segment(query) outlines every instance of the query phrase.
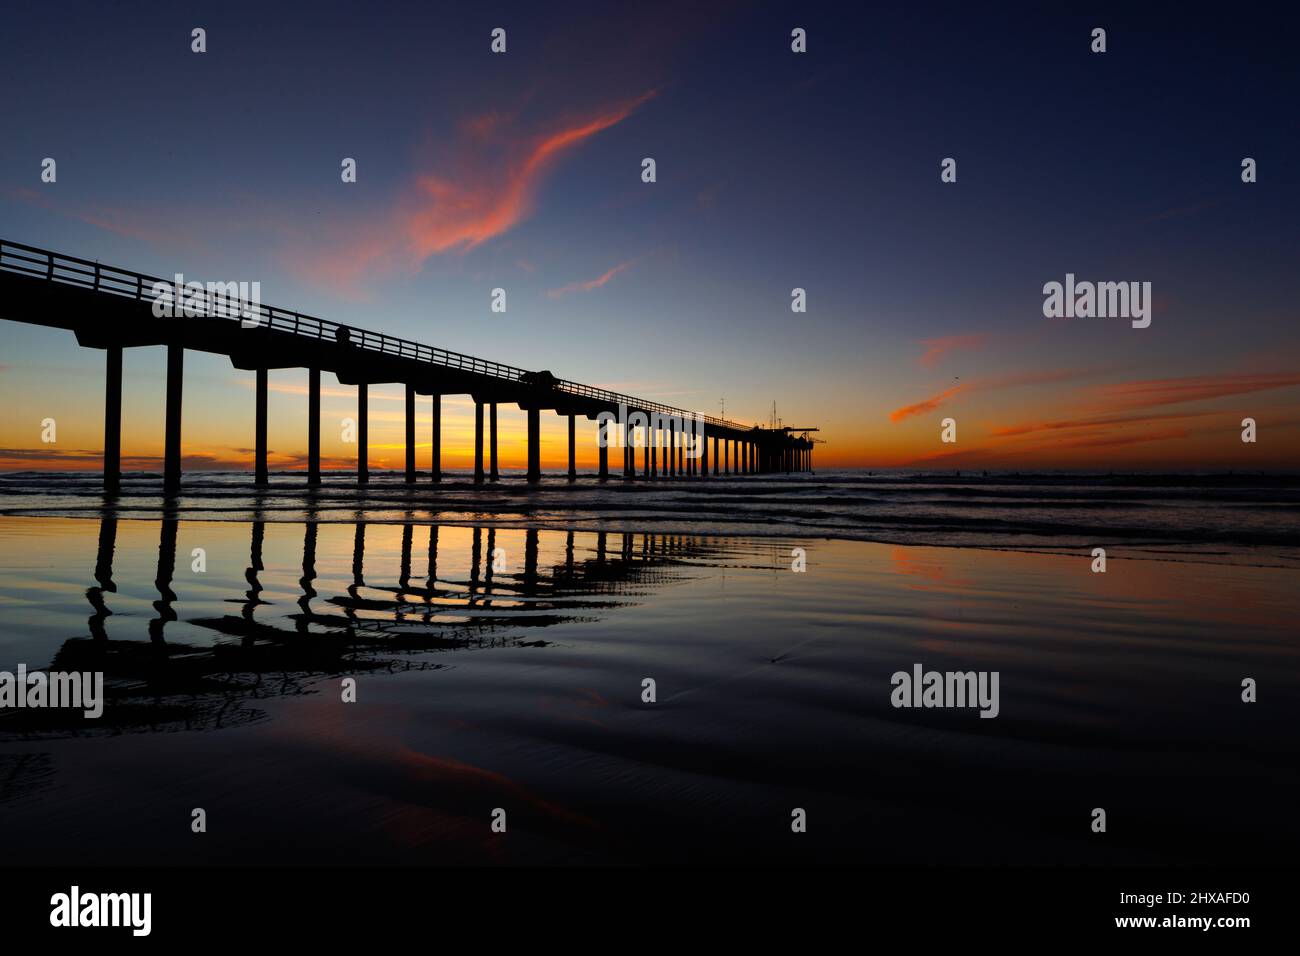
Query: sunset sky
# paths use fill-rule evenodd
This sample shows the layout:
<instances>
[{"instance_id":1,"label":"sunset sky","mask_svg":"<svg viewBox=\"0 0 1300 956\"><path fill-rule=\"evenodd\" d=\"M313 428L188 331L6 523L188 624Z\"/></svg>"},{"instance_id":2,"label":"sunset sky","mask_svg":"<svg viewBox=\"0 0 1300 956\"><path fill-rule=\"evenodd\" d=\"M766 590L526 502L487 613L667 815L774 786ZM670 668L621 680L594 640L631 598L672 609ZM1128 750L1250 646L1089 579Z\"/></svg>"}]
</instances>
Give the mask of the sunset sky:
<instances>
[{"instance_id":1,"label":"sunset sky","mask_svg":"<svg viewBox=\"0 0 1300 956\"><path fill-rule=\"evenodd\" d=\"M867 14L796 4L640 4L613 15L606 4L392 4L164 3L74 4L57 17L33 4L6 10L0 46L0 237L158 275L260 282L264 302L712 414L766 424L774 400L785 424L821 426L820 467L1195 469L1300 467L1300 193L1296 175L1294 38L1261 17L1227 17L1212 30L1165 12L1071 15L958 5ZM72 334L5 321L0 324L0 468L100 467L104 354L77 347ZM252 467L253 377L217 355L186 353L185 467ZM163 349L135 349L126 354L123 467L156 469L162 452ZM1044 318L1042 286L1069 273L1087 281L1151 281L1156 309L1149 329L1118 318ZM298 467L306 455L306 370L271 372L271 467ZM371 388L371 466L401 467L402 391L395 385ZM355 413L355 391L325 374L322 413L325 467L353 467L355 447L341 443L339 421ZM444 468L469 464L473 406L467 395L444 397ZM501 409L503 466L524 466L524 413ZM564 419L543 416L543 468L564 462ZM427 398L417 428L420 468L429 463ZM595 423L584 423L581 463L595 462ZM1108 53L1089 52L1094 26L1108 29ZM808 53L790 52L791 28L807 29ZM57 419L58 443L41 444L41 419ZM1259 182L1241 183L1242 158L1257 159ZM939 442L943 418L957 419L957 444ZM1258 443L1240 442L1242 418L1258 421ZM957 159L957 183L940 183L942 158ZM206 29L208 53L191 53L191 28ZM793 287L807 289L808 313L791 313ZM42 158L57 159L57 183L40 182ZM490 32L507 29L507 53L490 53ZM340 182L343 158L357 159L358 182ZM494 287L508 292L507 313L489 311ZM642 158L656 159L658 182L641 182Z\"/></svg>"}]
</instances>

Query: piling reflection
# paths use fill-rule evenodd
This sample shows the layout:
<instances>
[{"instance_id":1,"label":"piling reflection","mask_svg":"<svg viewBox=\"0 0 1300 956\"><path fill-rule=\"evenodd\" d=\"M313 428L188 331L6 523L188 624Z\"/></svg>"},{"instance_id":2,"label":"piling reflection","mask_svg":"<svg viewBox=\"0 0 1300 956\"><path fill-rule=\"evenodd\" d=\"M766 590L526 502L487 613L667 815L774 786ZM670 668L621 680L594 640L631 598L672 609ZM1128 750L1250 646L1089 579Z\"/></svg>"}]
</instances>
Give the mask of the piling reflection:
<instances>
[{"instance_id":1,"label":"piling reflection","mask_svg":"<svg viewBox=\"0 0 1300 956\"><path fill-rule=\"evenodd\" d=\"M257 575L264 569L262 555L265 533L265 521L257 520L252 523L252 540L250 548L250 563L245 572L245 578L250 587L245 593L245 599L242 605L242 618L251 624L256 606L265 603L260 597L263 589Z\"/></svg>"},{"instance_id":2,"label":"piling reflection","mask_svg":"<svg viewBox=\"0 0 1300 956\"><path fill-rule=\"evenodd\" d=\"M151 641L156 644L162 644L164 629L166 624L177 619L172 606L177 596L170 586L175 572L176 545L179 522L174 516L169 515L161 521L158 554L157 574L154 582L160 598L153 603L157 615L149 624L148 632Z\"/></svg>"},{"instance_id":3,"label":"piling reflection","mask_svg":"<svg viewBox=\"0 0 1300 956\"><path fill-rule=\"evenodd\" d=\"M292 598L268 589L266 574L293 581L286 568L268 570L264 561L268 524L259 517L247 524L248 558L240 591L218 602L235 606L230 613L188 614L175 585L181 523L173 511L160 520L150 615L132 635L120 619L112 637L105 626L118 585L130 590L135 582L114 580L118 519L101 518L92 584L84 593L91 608L86 635L65 640L49 665L50 670L103 671L108 702L104 717L93 726L69 717L59 729L57 712L47 712L39 728L10 722L7 732L78 732L217 727L261 717L247 702L270 695L305 692L319 678L395 669L436 669L445 665L440 653L506 646L546 647L537 631L565 622L598 620L683 577L683 563L713 559L723 547L709 539L643 534L582 533L529 530L516 533L478 528L456 528L459 544L441 547L439 525L403 524L395 578L367 571L368 531L382 530L358 521L351 535L350 573L323 581L318 573L319 521L302 522L301 569ZM168 628L179 620L190 634L210 632L210 642L168 642ZM377 564L391 568L391 557L381 546ZM334 536L334 557L342 558Z\"/></svg>"},{"instance_id":4,"label":"piling reflection","mask_svg":"<svg viewBox=\"0 0 1300 956\"><path fill-rule=\"evenodd\" d=\"M88 620L88 626L92 637L97 640L108 640L103 621L112 614L104 601L104 592L116 592L116 586L112 579L112 567L117 531L117 519L113 517L104 517L100 523L96 564L94 574L97 585L87 589L86 596L94 612Z\"/></svg>"}]
</instances>

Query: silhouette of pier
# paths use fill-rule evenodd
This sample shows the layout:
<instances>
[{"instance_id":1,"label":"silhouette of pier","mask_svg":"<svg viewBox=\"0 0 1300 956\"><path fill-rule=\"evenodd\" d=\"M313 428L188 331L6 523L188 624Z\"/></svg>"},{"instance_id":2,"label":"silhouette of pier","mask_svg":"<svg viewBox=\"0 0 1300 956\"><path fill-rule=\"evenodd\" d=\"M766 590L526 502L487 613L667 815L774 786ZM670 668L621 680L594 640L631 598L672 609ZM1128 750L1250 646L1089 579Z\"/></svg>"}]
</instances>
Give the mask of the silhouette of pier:
<instances>
[{"instance_id":1,"label":"silhouette of pier","mask_svg":"<svg viewBox=\"0 0 1300 956\"><path fill-rule=\"evenodd\" d=\"M182 619L183 603L175 589L179 519L174 507L159 520L151 618L142 625L123 626L110 637L108 623L119 587L114 575L119 519L111 514L100 519L93 585L84 592L91 609L86 633L66 639L51 658L49 671L103 672L110 705L90 730L157 729L214 729L253 718L241 706L260 697L297 693L319 678L400 669L439 669L438 654L506 647L546 647L546 629L567 623L603 620L689 578L689 566L723 557L731 546L715 539L673 534L527 531L510 536L511 559L497 566L497 529L472 528L466 563L459 543L448 544L438 524L403 524L396 578L367 575L367 532L376 526L356 522L352 535L350 579L342 589L321 594L318 568L318 520L278 526L302 535L300 564L272 568L271 597L264 595L266 520L249 521L249 555L242 594L230 592L231 613L214 616L183 615L184 622L211 634L211 642L169 641L165 631ZM88 729L78 710L7 709L0 720L0 740L10 735L84 733ZM142 579L122 581L125 592L141 588ZM296 597L280 589L296 576Z\"/></svg>"},{"instance_id":2,"label":"silhouette of pier","mask_svg":"<svg viewBox=\"0 0 1300 956\"><path fill-rule=\"evenodd\" d=\"M371 384L400 383L405 387L405 480L416 483L416 396L432 398L432 482L441 481L441 396L467 394L475 403L474 482L498 481L497 405L513 402L527 414L527 481L540 481L540 412L549 411L568 418L568 481L576 480L576 417L599 421L599 478L610 479L609 449L622 454L622 478L707 478L711 475L812 471L813 429L767 428L746 425L558 378L548 371L531 371L259 303L251 304L207 287L185 287L184 305L200 314L171 317L155 316L156 289L172 281L0 239L0 318L73 331L80 345L106 351L104 482L109 491L119 488L123 349L161 346L167 349L164 488L175 493L181 482L182 403L185 350L197 350L229 356L234 367L255 372L254 482L267 485L267 391L269 369L308 369L308 484L320 484L320 382L323 369L357 390L357 482L368 482L368 389ZM683 425L689 422L700 439L698 458L688 453ZM485 409L489 428L485 456ZM643 456L638 474L637 449Z\"/></svg>"}]
</instances>

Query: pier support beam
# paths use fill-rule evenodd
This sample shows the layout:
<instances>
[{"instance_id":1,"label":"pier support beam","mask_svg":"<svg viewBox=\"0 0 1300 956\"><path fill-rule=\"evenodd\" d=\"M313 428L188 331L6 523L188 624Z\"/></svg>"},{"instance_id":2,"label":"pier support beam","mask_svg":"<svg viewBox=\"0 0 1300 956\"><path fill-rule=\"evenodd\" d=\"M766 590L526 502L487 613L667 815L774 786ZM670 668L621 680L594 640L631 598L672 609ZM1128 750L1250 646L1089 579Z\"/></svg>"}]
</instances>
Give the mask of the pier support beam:
<instances>
[{"instance_id":1,"label":"pier support beam","mask_svg":"<svg viewBox=\"0 0 1300 956\"><path fill-rule=\"evenodd\" d=\"M700 478L707 478L709 474L708 438L704 435L702 426L701 426L698 439L700 443L699 474Z\"/></svg>"},{"instance_id":2,"label":"pier support beam","mask_svg":"<svg viewBox=\"0 0 1300 956\"><path fill-rule=\"evenodd\" d=\"M441 481L441 395L435 391L432 396L431 454L431 481L437 483Z\"/></svg>"},{"instance_id":3,"label":"pier support beam","mask_svg":"<svg viewBox=\"0 0 1300 956\"><path fill-rule=\"evenodd\" d=\"M406 382L405 389L405 482L409 484L415 482L415 390L413 384Z\"/></svg>"},{"instance_id":4,"label":"pier support beam","mask_svg":"<svg viewBox=\"0 0 1300 956\"><path fill-rule=\"evenodd\" d=\"M713 475L716 476L719 474L719 439L715 436L713 439Z\"/></svg>"},{"instance_id":5,"label":"pier support beam","mask_svg":"<svg viewBox=\"0 0 1300 956\"><path fill-rule=\"evenodd\" d=\"M624 478L631 481L635 476L635 460L633 438L634 429L630 423L623 424L624 442Z\"/></svg>"},{"instance_id":6,"label":"pier support beam","mask_svg":"<svg viewBox=\"0 0 1300 956\"><path fill-rule=\"evenodd\" d=\"M497 408L497 403L491 402L489 408L489 480L494 482L499 480L498 455Z\"/></svg>"},{"instance_id":7,"label":"pier support beam","mask_svg":"<svg viewBox=\"0 0 1300 956\"><path fill-rule=\"evenodd\" d=\"M603 483L608 481L609 477L608 464L608 419L601 419L599 423L598 450L598 480Z\"/></svg>"},{"instance_id":8,"label":"pier support beam","mask_svg":"<svg viewBox=\"0 0 1300 956\"><path fill-rule=\"evenodd\" d=\"M669 477L675 476L676 472L676 454L675 450L676 440L676 431L675 422L670 421L667 438L667 446L665 450L665 474Z\"/></svg>"},{"instance_id":9,"label":"pier support beam","mask_svg":"<svg viewBox=\"0 0 1300 956\"><path fill-rule=\"evenodd\" d=\"M660 439L660 429L653 427L650 431L649 441L650 457L650 477L654 478L658 476L658 446Z\"/></svg>"},{"instance_id":10,"label":"pier support beam","mask_svg":"<svg viewBox=\"0 0 1300 956\"><path fill-rule=\"evenodd\" d=\"M576 417L573 413L568 416L568 479L571 483L576 480Z\"/></svg>"},{"instance_id":11,"label":"pier support beam","mask_svg":"<svg viewBox=\"0 0 1300 956\"><path fill-rule=\"evenodd\" d=\"M541 477L540 466L540 410L534 406L527 410L528 455L527 482L534 483L539 482Z\"/></svg>"},{"instance_id":12,"label":"pier support beam","mask_svg":"<svg viewBox=\"0 0 1300 956\"><path fill-rule=\"evenodd\" d=\"M357 398L357 440L358 446L357 469L358 483L365 484L369 482L368 452L368 384L363 382L358 385Z\"/></svg>"},{"instance_id":13,"label":"pier support beam","mask_svg":"<svg viewBox=\"0 0 1300 956\"><path fill-rule=\"evenodd\" d=\"M184 350L182 345L172 344L167 346L167 368L166 391L164 469L164 490L168 493L179 491L181 475L181 430Z\"/></svg>"},{"instance_id":14,"label":"pier support beam","mask_svg":"<svg viewBox=\"0 0 1300 956\"><path fill-rule=\"evenodd\" d=\"M308 484L312 486L320 484L320 368L309 368L308 449Z\"/></svg>"},{"instance_id":15,"label":"pier support beam","mask_svg":"<svg viewBox=\"0 0 1300 956\"><path fill-rule=\"evenodd\" d=\"M267 425L268 369L259 367L256 371L255 405L255 485L264 487L269 484L267 461Z\"/></svg>"},{"instance_id":16,"label":"pier support beam","mask_svg":"<svg viewBox=\"0 0 1300 956\"><path fill-rule=\"evenodd\" d=\"M120 460L121 428L122 368L123 350L121 346L110 346L106 351L105 417L104 425L103 476L105 491L116 492L120 486L121 464Z\"/></svg>"},{"instance_id":17,"label":"pier support beam","mask_svg":"<svg viewBox=\"0 0 1300 956\"><path fill-rule=\"evenodd\" d=\"M482 402L475 399L475 432L474 473L473 480L477 485L484 482L484 406Z\"/></svg>"}]
</instances>

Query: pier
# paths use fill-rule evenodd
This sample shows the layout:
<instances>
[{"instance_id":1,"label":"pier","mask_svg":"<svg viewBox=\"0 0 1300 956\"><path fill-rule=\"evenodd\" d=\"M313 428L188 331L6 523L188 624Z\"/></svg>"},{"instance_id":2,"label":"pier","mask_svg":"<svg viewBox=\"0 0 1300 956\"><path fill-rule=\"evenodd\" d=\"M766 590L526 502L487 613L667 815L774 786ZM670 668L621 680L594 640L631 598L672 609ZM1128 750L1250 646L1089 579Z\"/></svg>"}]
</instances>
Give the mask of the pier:
<instances>
[{"instance_id":1,"label":"pier","mask_svg":"<svg viewBox=\"0 0 1300 956\"><path fill-rule=\"evenodd\" d=\"M308 369L308 485L320 484L320 403L322 370L357 390L357 482L368 483L368 392L370 385L399 383L405 388L405 480L413 485L419 478L415 464L417 400L432 402L430 482L441 481L441 408L443 395L469 395L474 403L474 482L499 481L497 407L505 402L519 406L527 415L527 482L540 482L540 416L543 411L568 417L568 481L576 480L576 417L600 421L599 479L610 480L610 448L623 453L617 476L627 481L655 478L705 480L713 476L812 471L813 429L759 428L563 379L547 371L528 370L276 307L245 302L208 291L186 292L187 306L197 301L198 316L157 317L155 288L169 280L0 239L0 315L2 319L73 331L80 346L105 352L103 473L106 490L120 486L122 357L126 348L163 347L167 350L165 400L164 489L171 494L181 489L182 405L185 351L196 350L228 356L234 368L255 372L253 481L267 485L267 394L269 369ZM687 455L680 421L703 430L698 457ZM612 434L610 416L619 416L618 434Z\"/></svg>"}]
</instances>

